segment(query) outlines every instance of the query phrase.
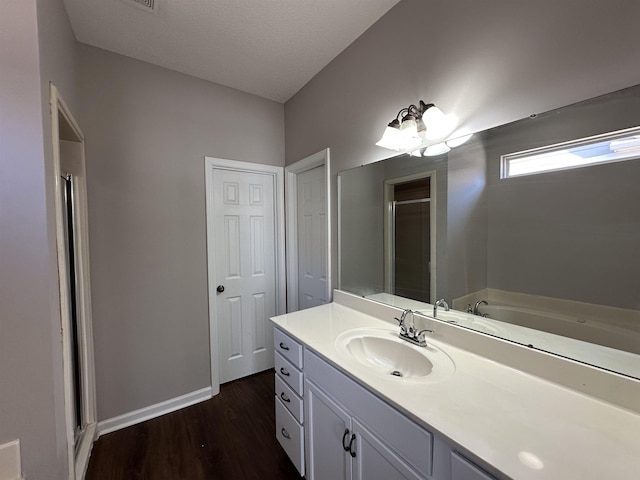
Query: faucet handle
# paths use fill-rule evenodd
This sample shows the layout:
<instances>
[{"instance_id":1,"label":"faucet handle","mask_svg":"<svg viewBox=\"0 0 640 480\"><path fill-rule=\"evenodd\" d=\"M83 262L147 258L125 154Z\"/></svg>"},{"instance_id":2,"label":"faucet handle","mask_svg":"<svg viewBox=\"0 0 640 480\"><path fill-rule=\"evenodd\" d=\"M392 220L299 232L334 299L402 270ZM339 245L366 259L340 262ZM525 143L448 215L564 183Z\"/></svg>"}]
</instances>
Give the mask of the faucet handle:
<instances>
[{"instance_id":1,"label":"faucet handle","mask_svg":"<svg viewBox=\"0 0 640 480\"><path fill-rule=\"evenodd\" d=\"M394 317L395 320L399 322L399 324L400 330L402 334L406 334L407 333L407 329L405 323L405 317L406 313L403 312L401 318Z\"/></svg>"},{"instance_id":2,"label":"faucet handle","mask_svg":"<svg viewBox=\"0 0 640 480\"><path fill-rule=\"evenodd\" d=\"M433 330L429 329L423 329L417 333L416 338L420 343L422 343L426 344L426 334L429 333L433 333Z\"/></svg>"}]
</instances>

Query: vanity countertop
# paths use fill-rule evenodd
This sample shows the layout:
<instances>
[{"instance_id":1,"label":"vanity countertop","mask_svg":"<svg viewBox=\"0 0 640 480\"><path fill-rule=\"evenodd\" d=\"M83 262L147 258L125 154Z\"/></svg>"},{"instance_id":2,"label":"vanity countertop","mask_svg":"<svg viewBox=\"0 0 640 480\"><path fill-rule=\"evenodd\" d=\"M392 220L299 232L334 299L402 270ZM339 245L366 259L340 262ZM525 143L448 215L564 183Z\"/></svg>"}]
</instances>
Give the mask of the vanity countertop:
<instances>
[{"instance_id":1,"label":"vanity countertop","mask_svg":"<svg viewBox=\"0 0 640 480\"><path fill-rule=\"evenodd\" d=\"M640 415L633 412L493 361L433 338L427 341L447 353L455 364L455 374L439 382L429 383L378 374L351 359L335 345L337 337L348 330L360 327L398 329L397 325L336 303L321 306L272 318L274 324L307 346L348 375L428 429L439 433L509 477L518 480L600 480L604 478L620 480L640 478Z\"/></svg>"}]
</instances>

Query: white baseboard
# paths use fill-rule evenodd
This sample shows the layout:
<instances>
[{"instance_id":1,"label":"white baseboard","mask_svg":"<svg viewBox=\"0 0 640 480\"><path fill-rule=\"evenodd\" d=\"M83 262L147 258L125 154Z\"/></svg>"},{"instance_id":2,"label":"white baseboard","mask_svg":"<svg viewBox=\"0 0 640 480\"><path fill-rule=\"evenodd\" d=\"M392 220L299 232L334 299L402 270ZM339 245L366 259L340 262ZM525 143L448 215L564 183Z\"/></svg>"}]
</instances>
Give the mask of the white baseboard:
<instances>
[{"instance_id":1,"label":"white baseboard","mask_svg":"<svg viewBox=\"0 0 640 480\"><path fill-rule=\"evenodd\" d=\"M22 479L21 473L20 440L16 440L2 445L0 445L0 480L17 480Z\"/></svg>"},{"instance_id":2,"label":"white baseboard","mask_svg":"<svg viewBox=\"0 0 640 480\"><path fill-rule=\"evenodd\" d=\"M158 417L212 398L212 387L205 387L205 388L171 399L109 419L98 422L98 437L138 423Z\"/></svg>"}]
</instances>

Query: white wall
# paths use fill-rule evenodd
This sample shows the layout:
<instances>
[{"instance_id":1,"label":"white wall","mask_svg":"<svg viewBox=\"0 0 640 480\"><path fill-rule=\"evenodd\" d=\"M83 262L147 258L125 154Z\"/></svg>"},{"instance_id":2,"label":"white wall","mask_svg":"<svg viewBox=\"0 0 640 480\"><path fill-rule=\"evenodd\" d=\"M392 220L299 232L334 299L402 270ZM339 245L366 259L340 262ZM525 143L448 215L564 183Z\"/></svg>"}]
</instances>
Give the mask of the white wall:
<instances>
[{"instance_id":1,"label":"white wall","mask_svg":"<svg viewBox=\"0 0 640 480\"><path fill-rule=\"evenodd\" d=\"M274 165L284 165L284 106L280 104L92 47L81 45L79 77L82 127L86 135L94 333L99 420L104 420L210 386L206 245L204 156L209 156Z\"/></svg>"}]
</instances>

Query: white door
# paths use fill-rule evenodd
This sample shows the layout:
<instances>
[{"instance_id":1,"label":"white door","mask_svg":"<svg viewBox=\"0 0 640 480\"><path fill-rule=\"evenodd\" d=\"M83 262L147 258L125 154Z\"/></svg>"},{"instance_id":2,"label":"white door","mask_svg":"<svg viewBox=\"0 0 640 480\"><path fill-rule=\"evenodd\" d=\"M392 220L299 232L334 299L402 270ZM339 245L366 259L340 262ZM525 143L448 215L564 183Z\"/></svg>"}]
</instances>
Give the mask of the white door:
<instances>
[{"instance_id":1,"label":"white door","mask_svg":"<svg viewBox=\"0 0 640 480\"><path fill-rule=\"evenodd\" d=\"M276 268L276 193L274 176L269 174L213 168L213 224L215 251L214 275L216 292L215 313L217 319L219 383L223 383L268 369L273 367L273 330L269 324L269 317L277 315Z\"/></svg>"},{"instance_id":2,"label":"white door","mask_svg":"<svg viewBox=\"0 0 640 480\"><path fill-rule=\"evenodd\" d=\"M327 208L325 167L322 166L297 174L297 215L298 237L298 309L304 309L328 303L327 272Z\"/></svg>"},{"instance_id":3,"label":"white door","mask_svg":"<svg viewBox=\"0 0 640 480\"><path fill-rule=\"evenodd\" d=\"M344 410L321 390L309 382L305 382L305 430L306 474L309 480L350 480L352 458L349 452L349 448L355 448L355 438L351 430L351 418Z\"/></svg>"},{"instance_id":4,"label":"white door","mask_svg":"<svg viewBox=\"0 0 640 480\"><path fill-rule=\"evenodd\" d=\"M287 207L286 211L287 265L287 310L290 312L330 302L332 295L331 272L331 212L328 180L330 176L330 149L326 149L286 167L286 197Z\"/></svg>"}]
</instances>

